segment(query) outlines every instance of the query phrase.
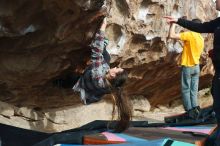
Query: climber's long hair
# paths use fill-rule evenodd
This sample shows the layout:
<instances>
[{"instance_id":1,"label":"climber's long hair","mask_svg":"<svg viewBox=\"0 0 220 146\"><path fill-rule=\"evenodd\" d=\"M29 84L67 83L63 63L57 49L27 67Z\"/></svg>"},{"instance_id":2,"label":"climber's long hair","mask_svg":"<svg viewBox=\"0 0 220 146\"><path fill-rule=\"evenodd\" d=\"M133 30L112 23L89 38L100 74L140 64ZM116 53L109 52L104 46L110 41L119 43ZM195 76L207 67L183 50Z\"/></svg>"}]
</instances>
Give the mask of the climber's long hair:
<instances>
[{"instance_id":1,"label":"climber's long hair","mask_svg":"<svg viewBox=\"0 0 220 146\"><path fill-rule=\"evenodd\" d=\"M109 81L111 85L112 96L113 102L113 108L112 117L116 116L115 115L116 109L115 107L117 107L118 115L118 121L116 126L115 129L116 132L121 132L125 130L129 127L130 121L132 118L132 107L129 99L125 94L123 91L123 86L125 83L128 77L128 73L124 70L123 72L117 74L115 78Z\"/></svg>"}]
</instances>

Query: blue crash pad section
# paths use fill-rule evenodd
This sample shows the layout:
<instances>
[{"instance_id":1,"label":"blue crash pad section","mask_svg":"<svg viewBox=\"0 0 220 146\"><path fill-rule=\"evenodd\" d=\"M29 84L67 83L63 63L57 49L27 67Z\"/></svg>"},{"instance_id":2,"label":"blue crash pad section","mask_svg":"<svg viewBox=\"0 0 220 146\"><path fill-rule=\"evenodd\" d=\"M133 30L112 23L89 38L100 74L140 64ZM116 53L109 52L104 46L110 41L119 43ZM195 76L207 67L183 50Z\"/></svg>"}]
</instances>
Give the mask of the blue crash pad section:
<instances>
[{"instance_id":1,"label":"blue crash pad section","mask_svg":"<svg viewBox=\"0 0 220 146\"><path fill-rule=\"evenodd\" d=\"M184 131L197 132L205 134L209 134L215 126L216 125L199 125L195 126L184 126L170 127L166 127L162 129L165 129L177 131Z\"/></svg>"},{"instance_id":2,"label":"blue crash pad section","mask_svg":"<svg viewBox=\"0 0 220 146\"><path fill-rule=\"evenodd\" d=\"M144 139L135 137L124 134L115 134L118 136L122 138L126 139L126 143L118 144L108 144L108 145L113 146L164 146L168 140L172 140L168 138L167 138L155 140L149 140L151 141ZM172 146L195 146L194 144L182 142L180 141L173 141L171 145ZM59 144L57 145L54 146L84 146L82 145L66 144ZM98 145L101 146L107 146L107 143L106 145Z\"/></svg>"}]
</instances>

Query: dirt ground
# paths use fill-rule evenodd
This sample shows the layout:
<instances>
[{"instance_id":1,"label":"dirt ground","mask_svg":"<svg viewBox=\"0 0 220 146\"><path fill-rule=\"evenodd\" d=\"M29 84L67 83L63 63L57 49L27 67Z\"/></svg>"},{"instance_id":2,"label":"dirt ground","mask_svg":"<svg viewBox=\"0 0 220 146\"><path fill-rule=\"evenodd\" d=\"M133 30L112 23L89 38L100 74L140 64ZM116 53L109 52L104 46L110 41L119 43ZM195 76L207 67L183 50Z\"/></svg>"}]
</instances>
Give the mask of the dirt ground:
<instances>
[{"instance_id":1,"label":"dirt ground","mask_svg":"<svg viewBox=\"0 0 220 146\"><path fill-rule=\"evenodd\" d=\"M181 99L179 99L177 100L170 104L172 105L158 105L157 107L153 108L148 112L135 111L134 114L133 120L146 120L151 121L151 119L154 123L156 121L160 122L163 122L165 116L168 116L183 113L184 111L184 110ZM208 107L206 106L212 105L213 99L212 101L212 97L210 93L210 88L206 88L208 89L204 89L200 91L199 92L198 97L198 101L201 108Z\"/></svg>"}]
</instances>

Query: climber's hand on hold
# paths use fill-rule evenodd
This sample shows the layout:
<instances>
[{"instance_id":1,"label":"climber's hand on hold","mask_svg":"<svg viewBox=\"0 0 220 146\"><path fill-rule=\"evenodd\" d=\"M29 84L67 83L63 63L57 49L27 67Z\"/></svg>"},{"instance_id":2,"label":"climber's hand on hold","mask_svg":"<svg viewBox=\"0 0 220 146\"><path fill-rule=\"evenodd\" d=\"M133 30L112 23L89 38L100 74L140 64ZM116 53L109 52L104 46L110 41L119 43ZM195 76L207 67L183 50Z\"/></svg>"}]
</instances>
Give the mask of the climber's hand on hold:
<instances>
[{"instance_id":1,"label":"climber's hand on hold","mask_svg":"<svg viewBox=\"0 0 220 146\"><path fill-rule=\"evenodd\" d=\"M96 20L101 17L105 17L109 14L107 12L107 8L108 7L104 6L98 11L97 11L95 15L91 18L90 17L89 23L91 23L95 20Z\"/></svg>"}]
</instances>

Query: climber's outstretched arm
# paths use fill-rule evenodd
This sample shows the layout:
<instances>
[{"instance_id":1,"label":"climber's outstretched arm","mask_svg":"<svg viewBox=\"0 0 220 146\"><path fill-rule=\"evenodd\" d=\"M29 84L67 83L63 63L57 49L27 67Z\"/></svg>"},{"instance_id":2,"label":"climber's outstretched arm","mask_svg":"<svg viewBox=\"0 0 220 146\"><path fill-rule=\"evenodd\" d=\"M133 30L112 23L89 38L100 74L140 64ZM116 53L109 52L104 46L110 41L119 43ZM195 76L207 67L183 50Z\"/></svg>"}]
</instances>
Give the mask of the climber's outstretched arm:
<instances>
[{"instance_id":1,"label":"climber's outstretched arm","mask_svg":"<svg viewBox=\"0 0 220 146\"><path fill-rule=\"evenodd\" d=\"M106 27L106 20L104 19L101 27L95 35L94 39L90 45L90 46L92 49L91 59L92 63L92 79L96 81L98 86L101 87L105 87L104 80L105 73L102 72L107 69L104 69L105 66L103 65L104 63L103 51L105 47L104 40L105 40L105 36L104 32Z\"/></svg>"}]
</instances>

